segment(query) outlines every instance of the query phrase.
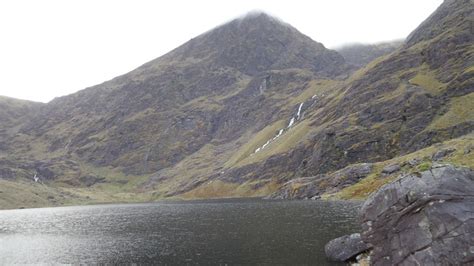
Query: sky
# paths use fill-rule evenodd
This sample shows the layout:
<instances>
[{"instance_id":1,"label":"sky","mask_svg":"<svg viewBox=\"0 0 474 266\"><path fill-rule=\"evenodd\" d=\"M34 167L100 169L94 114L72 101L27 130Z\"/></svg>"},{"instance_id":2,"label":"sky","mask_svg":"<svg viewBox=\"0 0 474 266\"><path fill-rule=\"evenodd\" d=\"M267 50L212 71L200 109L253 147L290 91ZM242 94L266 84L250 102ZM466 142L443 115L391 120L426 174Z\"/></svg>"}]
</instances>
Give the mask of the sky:
<instances>
[{"instance_id":1,"label":"sky","mask_svg":"<svg viewBox=\"0 0 474 266\"><path fill-rule=\"evenodd\" d=\"M133 0L1 0L0 8L0 95L46 103L56 97L66 95L103 82L130 71L143 64L164 54L194 37L215 27L251 11L258 10L277 17L295 27L300 31L329 48L336 48L347 43L374 43L404 38L435 10L443 0L315 0L311 1L249 0L222 1L214 0L185 1L181 0L160 1Z\"/></svg>"}]
</instances>

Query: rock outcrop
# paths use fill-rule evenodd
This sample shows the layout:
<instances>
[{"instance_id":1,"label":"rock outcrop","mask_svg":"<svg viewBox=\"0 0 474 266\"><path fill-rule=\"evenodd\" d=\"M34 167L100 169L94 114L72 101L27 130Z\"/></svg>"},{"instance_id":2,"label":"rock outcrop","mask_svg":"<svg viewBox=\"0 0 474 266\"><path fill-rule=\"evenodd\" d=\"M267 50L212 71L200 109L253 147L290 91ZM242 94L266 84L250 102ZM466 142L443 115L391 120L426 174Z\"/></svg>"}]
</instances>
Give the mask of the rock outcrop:
<instances>
[{"instance_id":1,"label":"rock outcrop","mask_svg":"<svg viewBox=\"0 0 474 266\"><path fill-rule=\"evenodd\" d=\"M384 186L367 200L361 210L362 228L363 226L362 240L373 246L371 261L374 265L453 265L474 263L474 171L466 168L459 168L449 165L440 165L421 173L410 174Z\"/></svg>"},{"instance_id":2,"label":"rock outcrop","mask_svg":"<svg viewBox=\"0 0 474 266\"><path fill-rule=\"evenodd\" d=\"M369 245L362 241L360 233L353 233L355 234L346 235L332 240L325 245L325 251L326 255L330 260L335 261L343 262L349 260L353 258L359 254L369 249L370 247Z\"/></svg>"},{"instance_id":3,"label":"rock outcrop","mask_svg":"<svg viewBox=\"0 0 474 266\"><path fill-rule=\"evenodd\" d=\"M399 164L391 164L393 165L389 165L383 168L382 173L385 174L392 174L400 170L401 168Z\"/></svg>"},{"instance_id":4,"label":"rock outcrop","mask_svg":"<svg viewBox=\"0 0 474 266\"><path fill-rule=\"evenodd\" d=\"M305 177L291 180L284 184L279 190L267 197L270 199L318 199L323 193L334 193L344 188L356 183L361 179L368 176L371 172L374 164L368 163L363 163L361 164L351 165L327 175L319 175L312 177Z\"/></svg>"},{"instance_id":5,"label":"rock outcrop","mask_svg":"<svg viewBox=\"0 0 474 266\"><path fill-rule=\"evenodd\" d=\"M449 155L455 151L456 150L451 148L449 149L443 149L439 150L435 153L433 154L432 159L433 161L437 161L441 160L445 157Z\"/></svg>"}]
</instances>

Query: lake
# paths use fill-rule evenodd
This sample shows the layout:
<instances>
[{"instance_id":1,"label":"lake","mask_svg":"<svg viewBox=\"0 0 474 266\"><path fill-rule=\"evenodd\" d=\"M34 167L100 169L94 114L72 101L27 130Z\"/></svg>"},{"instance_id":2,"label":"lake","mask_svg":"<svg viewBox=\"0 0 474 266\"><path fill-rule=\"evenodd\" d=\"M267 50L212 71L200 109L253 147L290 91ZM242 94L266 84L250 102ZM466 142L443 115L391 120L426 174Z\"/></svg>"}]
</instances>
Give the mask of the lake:
<instances>
[{"instance_id":1,"label":"lake","mask_svg":"<svg viewBox=\"0 0 474 266\"><path fill-rule=\"evenodd\" d=\"M356 219L359 204L350 202L301 201L271 201L256 199L229 199L200 201L105 205L9 210L0 211L0 264L75 263L143 263L166 264L283 264L292 265L297 264L330 265L324 255L324 245L333 238L360 230Z\"/></svg>"}]
</instances>

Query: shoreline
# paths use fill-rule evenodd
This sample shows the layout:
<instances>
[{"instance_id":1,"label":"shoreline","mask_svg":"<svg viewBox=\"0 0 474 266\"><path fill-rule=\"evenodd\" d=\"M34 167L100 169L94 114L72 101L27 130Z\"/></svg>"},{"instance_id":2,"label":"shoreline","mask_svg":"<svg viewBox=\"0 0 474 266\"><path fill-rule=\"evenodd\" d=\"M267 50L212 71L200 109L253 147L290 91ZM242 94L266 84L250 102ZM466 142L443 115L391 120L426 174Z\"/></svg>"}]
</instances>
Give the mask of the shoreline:
<instances>
[{"instance_id":1,"label":"shoreline","mask_svg":"<svg viewBox=\"0 0 474 266\"><path fill-rule=\"evenodd\" d=\"M250 201L255 200L273 202L281 202L304 201L312 201L335 202L346 202L358 204L362 205L366 201L361 199L344 199L322 198L314 200L310 199L270 199L263 197L224 197L216 198L198 198L194 199L186 198L175 198L161 199L153 201L121 201L99 202L94 202L82 204L65 204L53 206L24 207L10 208L4 208L0 207L0 211L23 210L36 209L57 208L97 206L110 205L119 205L147 204L162 203L166 204L195 203L209 203L213 201L217 203L225 203L235 201L243 201L241 200Z\"/></svg>"}]
</instances>

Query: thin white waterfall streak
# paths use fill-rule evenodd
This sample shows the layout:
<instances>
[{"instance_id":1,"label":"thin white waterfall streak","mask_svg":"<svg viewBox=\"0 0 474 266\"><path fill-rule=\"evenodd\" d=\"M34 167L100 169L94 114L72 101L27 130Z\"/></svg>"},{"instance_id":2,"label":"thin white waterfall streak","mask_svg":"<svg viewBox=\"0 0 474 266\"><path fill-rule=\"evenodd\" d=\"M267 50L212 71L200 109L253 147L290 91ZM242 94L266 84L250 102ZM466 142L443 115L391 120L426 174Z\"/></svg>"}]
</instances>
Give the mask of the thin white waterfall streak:
<instances>
[{"instance_id":1,"label":"thin white waterfall streak","mask_svg":"<svg viewBox=\"0 0 474 266\"><path fill-rule=\"evenodd\" d=\"M259 152L265 148L272 142L274 141L282 135L285 129L283 128L278 131L278 133L274 137L268 140L261 146L256 149L255 149L254 153L258 153ZM291 118L287 127L287 129L288 129L294 125L295 121L300 119L301 117L301 111L304 104L304 102L301 102L299 106L296 115L296 117L294 116ZM315 95L314 95L313 98L317 96Z\"/></svg>"},{"instance_id":2,"label":"thin white waterfall streak","mask_svg":"<svg viewBox=\"0 0 474 266\"><path fill-rule=\"evenodd\" d=\"M299 121L300 118L302 106L303 106L304 102L300 104L297 112L297 118Z\"/></svg>"},{"instance_id":3,"label":"thin white waterfall streak","mask_svg":"<svg viewBox=\"0 0 474 266\"><path fill-rule=\"evenodd\" d=\"M294 124L295 120L295 119L296 118L292 117L287 127L288 128L289 128Z\"/></svg>"}]
</instances>

